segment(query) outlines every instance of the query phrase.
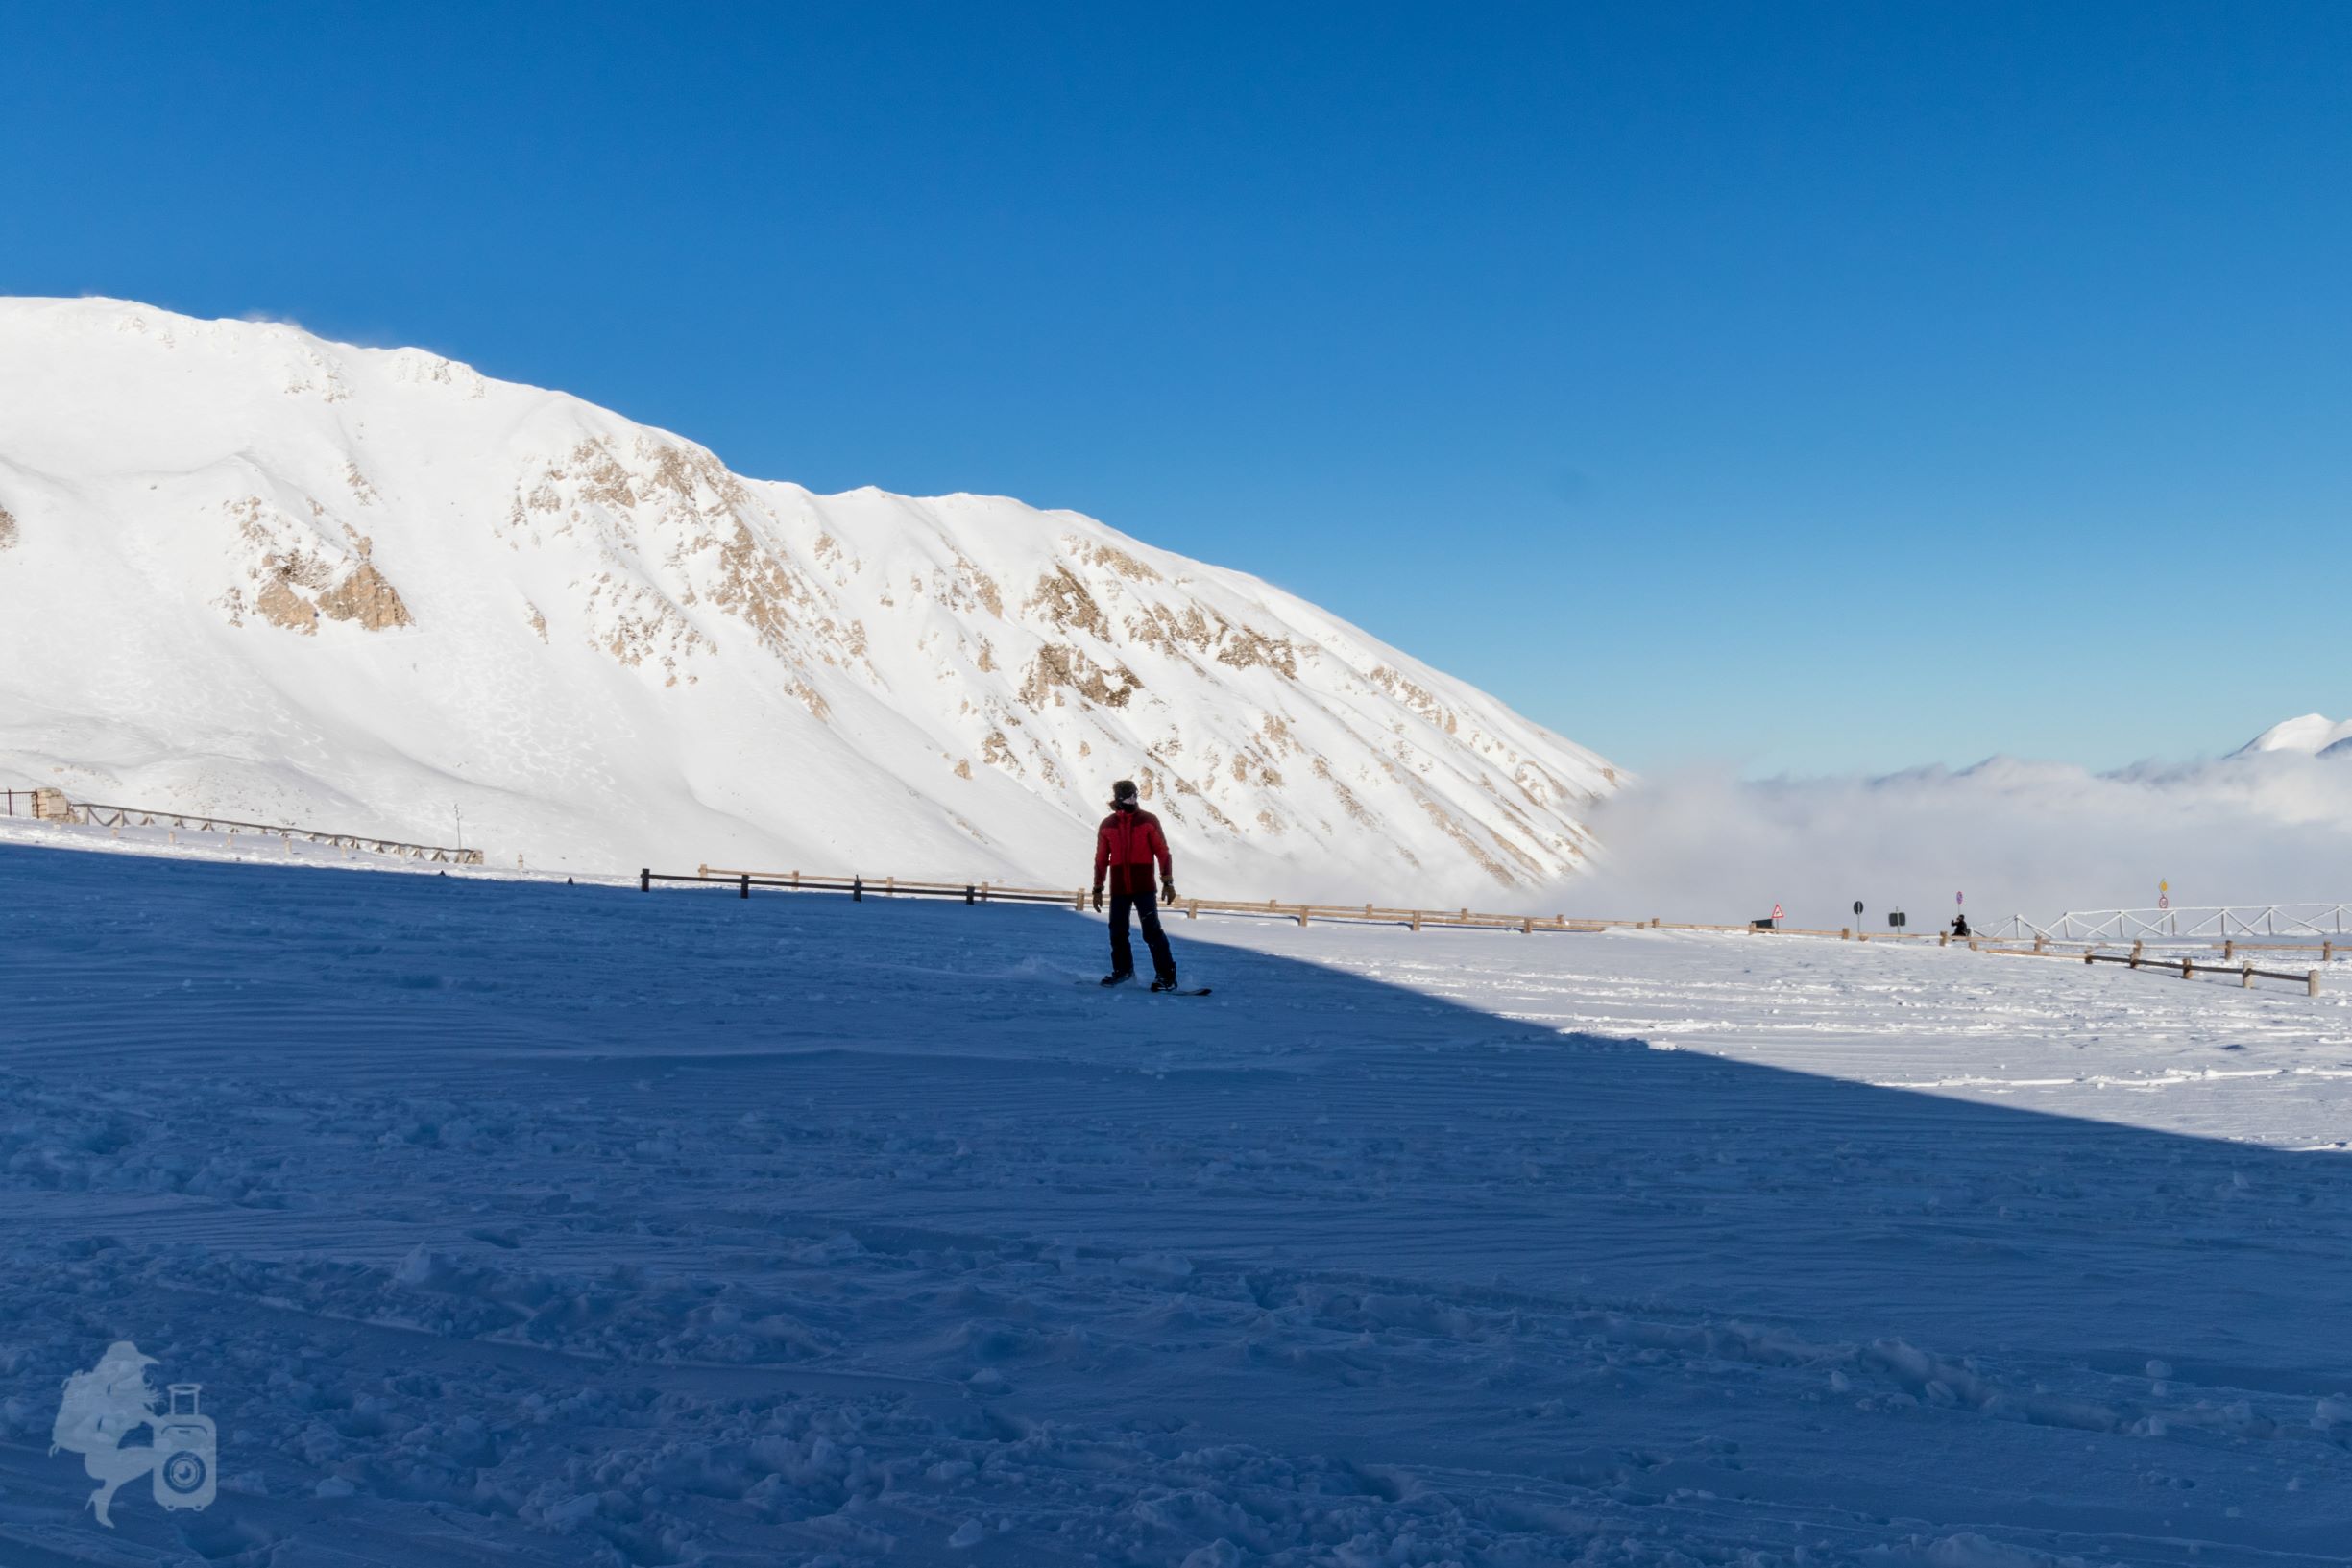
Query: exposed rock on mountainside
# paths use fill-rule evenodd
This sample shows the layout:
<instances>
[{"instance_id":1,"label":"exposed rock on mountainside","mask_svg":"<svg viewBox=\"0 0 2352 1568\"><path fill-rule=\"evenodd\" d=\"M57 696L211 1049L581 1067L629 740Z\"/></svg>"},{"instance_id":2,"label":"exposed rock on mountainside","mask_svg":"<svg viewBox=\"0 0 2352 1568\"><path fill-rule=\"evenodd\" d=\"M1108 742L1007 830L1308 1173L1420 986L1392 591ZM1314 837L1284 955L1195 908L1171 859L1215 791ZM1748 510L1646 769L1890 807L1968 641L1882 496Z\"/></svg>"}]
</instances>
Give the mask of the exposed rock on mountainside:
<instances>
[{"instance_id":1,"label":"exposed rock on mountainside","mask_svg":"<svg viewBox=\"0 0 2352 1568\"><path fill-rule=\"evenodd\" d=\"M833 496L738 476L702 447L561 395L497 381L424 351L347 349L280 325L197 321L117 301L0 301L1 625L0 771L78 791L430 838L462 808L470 837L545 867L715 862L1079 882L1108 781L1132 775L1172 829L1190 887L1244 895L1522 899L1576 869L1590 849L1583 815L1617 776L1590 754L1266 583L1153 549L1085 518L972 495L915 499L866 489Z\"/></svg>"}]
</instances>

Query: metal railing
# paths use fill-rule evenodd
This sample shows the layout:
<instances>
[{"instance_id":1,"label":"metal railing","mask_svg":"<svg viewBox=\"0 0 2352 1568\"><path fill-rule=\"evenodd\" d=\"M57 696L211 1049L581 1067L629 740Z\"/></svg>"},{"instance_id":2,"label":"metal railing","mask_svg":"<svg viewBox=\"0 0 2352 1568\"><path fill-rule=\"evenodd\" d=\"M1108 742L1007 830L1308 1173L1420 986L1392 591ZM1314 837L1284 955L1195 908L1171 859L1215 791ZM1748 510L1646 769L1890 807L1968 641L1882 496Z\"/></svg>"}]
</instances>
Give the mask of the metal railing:
<instances>
[{"instance_id":1,"label":"metal railing","mask_svg":"<svg viewBox=\"0 0 2352 1568\"><path fill-rule=\"evenodd\" d=\"M2347 920L2352 920L2352 904L2293 904L2068 911L2042 925L2016 914L1979 930L1982 935L2009 938L2041 937L2062 941L2203 940L2218 942L2242 937L2311 936L2339 937L2348 934Z\"/></svg>"},{"instance_id":2,"label":"metal railing","mask_svg":"<svg viewBox=\"0 0 2352 1568\"><path fill-rule=\"evenodd\" d=\"M279 838L290 846L294 840L435 863L473 865L484 863L481 850L396 841L379 836L242 821L214 815L76 801L66 803L67 821L76 826L114 828L163 827L169 831L218 833L233 838L241 834Z\"/></svg>"}]
</instances>

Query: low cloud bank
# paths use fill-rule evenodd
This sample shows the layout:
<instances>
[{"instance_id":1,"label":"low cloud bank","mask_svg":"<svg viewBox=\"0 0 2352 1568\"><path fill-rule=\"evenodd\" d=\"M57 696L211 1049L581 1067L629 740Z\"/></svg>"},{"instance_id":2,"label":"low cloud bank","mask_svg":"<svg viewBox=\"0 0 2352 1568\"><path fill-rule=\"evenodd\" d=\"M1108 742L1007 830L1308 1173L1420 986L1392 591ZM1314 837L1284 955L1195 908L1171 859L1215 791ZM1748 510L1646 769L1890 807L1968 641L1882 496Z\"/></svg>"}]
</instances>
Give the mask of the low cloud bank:
<instances>
[{"instance_id":1,"label":"low cloud bank","mask_svg":"<svg viewBox=\"0 0 2352 1568\"><path fill-rule=\"evenodd\" d=\"M1852 923L1851 904L1864 901L1874 929L1886 909L1904 908L1916 929L1950 920L1959 890L1974 920L1986 921L2018 912L2039 920L2068 909L2153 906L2161 879L2170 880L2172 905L2352 901L2352 760L2271 754L2096 774L2076 766L1998 758L1967 769L1926 768L1888 776L1739 781L1725 771L1699 770L1648 778L1608 803L1593 821L1607 856L1575 902L1582 912L1734 922L1762 916L1782 903L1792 925L1833 927Z\"/></svg>"}]
</instances>

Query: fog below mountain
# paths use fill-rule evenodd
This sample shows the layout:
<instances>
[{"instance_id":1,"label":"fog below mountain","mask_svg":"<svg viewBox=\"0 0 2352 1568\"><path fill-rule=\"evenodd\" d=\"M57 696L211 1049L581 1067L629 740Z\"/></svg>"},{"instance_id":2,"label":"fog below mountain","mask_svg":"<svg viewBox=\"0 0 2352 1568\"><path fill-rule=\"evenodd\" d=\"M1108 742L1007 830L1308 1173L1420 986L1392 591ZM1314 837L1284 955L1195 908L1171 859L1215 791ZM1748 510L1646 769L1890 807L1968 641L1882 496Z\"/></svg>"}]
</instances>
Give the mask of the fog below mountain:
<instances>
[{"instance_id":1,"label":"fog below mountain","mask_svg":"<svg viewBox=\"0 0 2352 1568\"><path fill-rule=\"evenodd\" d=\"M1852 903L1864 901L1873 928L1883 910L1905 908L1915 929L1949 920L1958 892L1978 919L2019 912L2036 919L2069 909L2154 906L2165 880L2173 905L2352 900L2352 760L2273 752L2173 765L2148 763L2102 774L2074 765L1997 758L1966 769L1924 768L1879 777L1853 775L1740 780L1729 765L1653 775L1602 807L1593 823L1608 852L1581 901L1587 912L1733 920L1767 915L1777 900L1798 925L1850 924Z\"/></svg>"}]
</instances>

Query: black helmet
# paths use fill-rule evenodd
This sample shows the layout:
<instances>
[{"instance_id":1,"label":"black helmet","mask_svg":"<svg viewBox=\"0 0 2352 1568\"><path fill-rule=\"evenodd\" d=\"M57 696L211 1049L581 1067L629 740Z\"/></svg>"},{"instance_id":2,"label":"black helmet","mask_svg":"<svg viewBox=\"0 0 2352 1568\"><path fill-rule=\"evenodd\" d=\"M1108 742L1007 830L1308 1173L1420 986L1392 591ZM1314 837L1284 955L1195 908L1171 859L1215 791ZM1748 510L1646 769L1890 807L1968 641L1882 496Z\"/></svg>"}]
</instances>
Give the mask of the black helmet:
<instances>
[{"instance_id":1,"label":"black helmet","mask_svg":"<svg viewBox=\"0 0 2352 1568\"><path fill-rule=\"evenodd\" d=\"M1138 787L1132 780L1121 780L1114 783L1112 789L1112 805L1119 808L1131 808L1138 802Z\"/></svg>"}]
</instances>

